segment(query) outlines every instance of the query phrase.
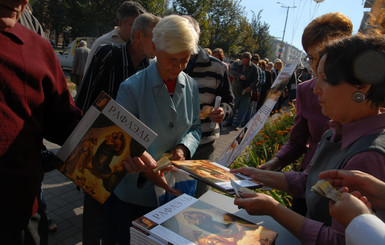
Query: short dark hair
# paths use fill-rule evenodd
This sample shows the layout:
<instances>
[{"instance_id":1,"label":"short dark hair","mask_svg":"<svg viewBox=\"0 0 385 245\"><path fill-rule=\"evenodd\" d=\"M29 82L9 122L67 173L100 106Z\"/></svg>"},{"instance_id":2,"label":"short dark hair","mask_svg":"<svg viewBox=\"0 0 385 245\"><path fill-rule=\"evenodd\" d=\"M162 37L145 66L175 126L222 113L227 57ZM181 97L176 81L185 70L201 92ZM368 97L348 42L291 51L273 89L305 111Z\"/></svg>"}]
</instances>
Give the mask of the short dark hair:
<instances>
[{"instance_id":1,"label":"short dark hair","mask_svg":"<svg viewBox=\"0 0 385 245\"><path fill-rule=\"evenodd\" d=\"M385 99L385 70L383 69L385 66L385 40L382 36L357 35L337 40L328 44L322 52L321 50L320 57L326 55L324 70L328 83L332 85L337 85L344 82L354 85L361 85L370 84L371 86L366 96L367 100L372 102L375 106L383 106Z\"/></svg>"},{"instance_id":2,"label":"short dark hair","mask_svg":"<svg viewBox=\"0 0 385 245\"><path fill-rule=\"evenodd\" d=\"M139 16L139 15L147 12L142 6L142 5L136 2L132 1L124 1L119 7L116 13L116 17L118 21L124 21L125 18L130 17L135 17Z\"/></svg>"}]
</instances>

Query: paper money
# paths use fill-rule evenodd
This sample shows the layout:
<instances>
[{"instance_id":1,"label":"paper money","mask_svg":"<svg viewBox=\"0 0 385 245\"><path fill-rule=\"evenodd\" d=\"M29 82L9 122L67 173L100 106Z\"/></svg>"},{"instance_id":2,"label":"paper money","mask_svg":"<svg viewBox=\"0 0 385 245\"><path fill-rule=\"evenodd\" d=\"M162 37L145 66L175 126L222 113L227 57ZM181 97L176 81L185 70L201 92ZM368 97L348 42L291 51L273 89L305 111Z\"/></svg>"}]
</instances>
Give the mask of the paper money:
<instances>
[{"instance_id":1,"label":"paper money","mask_svg":"<svg viewBox=\"0 0 385 245\"><path fill-rule=\"evenodd\" d=\"M157 167L153 169L153 172L157 172L160 171L166 167L172 164L170 160L170 157L172 157L172 154L163 154L163 157L156 163Z\"/></svg>"},{"instance_id":2,"label":"paper money","mask_svg":"<svg viewBox=\"0 0 385 245\"><path fill-rule=\"evenodd\" d=\"M315 185L313 185L311 189L312 191L317 193L334 201L335 202L341 199L341 193L337 190L327 181L323 180L319 180Z\"/></svg>"},{"instance_id":3,"label":"paper money","mask_svg":"<svg viewBox=\"0 0 385 245\"><path fill-rule=\"evenodd\" d=\"M205 105L201 110L200 115L200 119L203 120L207 118L209 114L213 111L214 107L213 106Z\"/></svg>"}]
</instances>

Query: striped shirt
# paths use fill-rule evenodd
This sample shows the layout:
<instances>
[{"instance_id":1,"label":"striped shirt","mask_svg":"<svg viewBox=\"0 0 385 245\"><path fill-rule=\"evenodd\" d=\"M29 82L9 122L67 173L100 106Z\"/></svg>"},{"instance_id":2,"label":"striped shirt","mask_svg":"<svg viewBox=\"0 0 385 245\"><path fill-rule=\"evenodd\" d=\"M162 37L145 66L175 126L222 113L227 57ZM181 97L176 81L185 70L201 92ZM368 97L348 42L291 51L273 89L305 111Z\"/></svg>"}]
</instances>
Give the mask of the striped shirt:
<instances>
[{"instance_id":1,"label":"striped shirt","mask_svg":"<svg viewBox=\"0 0 385 245\"><path fill-rule=\"evenodd\" d=\"M75 102L77 106L86 112L101 92L105 92L115 99L121 82L134 74L139 70L146 68L149 64L149 59L144 59L137 68L134 68L128 52L128 46L130 42L127 43L122 45L111 44L101 45L97 50L83 79Z\"/></svg>"},{"instance_id":2,"label":"striped shirt","mask_svg":"<svg viewBox=\"0 0 385 245\"><path fill-rule=\"evenodd\" d=\"M225 115L225 119L231 114L234 98L231 88L227 69L223 63L214 57L210 56L200 47L197 55L191 59L185 71L189 75L196 80L199 89L200 99L200 107L201 109L206 105L214 106L216 96L221 96L222 98L220 106L224 109ZM220 136L220 129L218 124L216 124L215 128L211 128L211 120L208 118L201 120L202 137L201 144L212 142Z\"/></svg>"}]
</instances>

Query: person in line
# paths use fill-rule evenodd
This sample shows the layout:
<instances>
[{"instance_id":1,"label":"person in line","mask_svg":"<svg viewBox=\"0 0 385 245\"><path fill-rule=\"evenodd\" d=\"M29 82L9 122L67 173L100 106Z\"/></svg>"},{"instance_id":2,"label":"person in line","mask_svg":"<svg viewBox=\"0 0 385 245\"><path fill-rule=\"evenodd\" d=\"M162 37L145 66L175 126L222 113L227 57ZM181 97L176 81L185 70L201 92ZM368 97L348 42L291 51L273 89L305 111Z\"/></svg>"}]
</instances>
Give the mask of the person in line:
<instances>
[{"instance_id":1,"label":"person in line","mask_svg":"<svg viewBox=\"0 0 385 245\"><path fill-rule=\"evenodd\" d=\"M375 215L371 209L380 210L385 210L385 183L375 177L363 172L355 170L328 170L319 174L320 179L327 179L331 184L337 188L341 188L342 193L341 200L335 202L330 202L330 215L346 227L345 234L347 245L372 244L385 244L385 223ZM367 203L368 200L370 204Z\"/></svg>"},{"instance_id":2,"label":"person in line","mask_svg":"<svg viewBox=\"0 0 385 245\"><path fill-rule=\"evenodd\" d=\"M227 68L223 64L222 62L215 58L206 54L202 48L198 45L198 53L192 56L184 72L186 73L196 80L199 89L200 103L201 111L204 106L210 106L214 107L215 100L217 96L221 96L221 102L220 107L212 111L207 118L201 119L202 134L202 138L199 146L192 158L194 160L206 160L215 161L214 157L215 145L215 140L219 138L220 134L220 129L219 124L224 120L231 115L234 98L230 85ZM208 189L207 185L199 181L197 185L195 196L199 197L205 193ZM182 16L189 20L200 37L200 31L199 24L196 19L190 16ZM212 123L216 124L212 127Z\"/></svg>"},{"instance_id":3,"label":"person in line","mask_svg":"<svg viewBox=\"0 0 385 245\"><path fill-rule=\"evenodd\" d=\"M82 82L80 89L75 102L77 106L86 112L103 90L115 99L121 82L138 71L146 68L149 64L149 59L155 58L151 47L152 43L152 28L159 22L160 18L151 14L147 13L137 21L135 20L132 26L131 39L123 45L119 46L113 43L102 45L95 54Z\"/></svg>"},{"instance_id":4,"label":"person in line","mask_svg":"<svg viewBox=\"0 0 385 245\"><path fill-rule=\"evenodd\" d=\"M215 48L212 52L212 56L216 58L222 62L225 66L228 71L230 69L229 65L225 62L225 57L224 52L222 48Z\"/></svg>"},{"instance_id":5,"label":"person in line","mask_svg":"<svg viewBox=\"0 0 385 245\"><path fill-rule=\"evenodd\" d=\"M245 123L245 124L254 116L257 111L257 108L261 94L261 88L265 83L266 78L265 73L260 67L259 65L260 57L258 54L253 54L252 57L251 61L257 66L259 75L259 81L260 81L258 85L252 92L250 99L250 101L246 116Z\"/></svg>"},{"instance_id":6,"label":"person in line","mask_svg":"<svg viewBox=\"0 0 385 245\"><path fill-rule=\"evenodd\" d=\"M129 172L116 188L110 198L105 202L101 229L103 241L116 242L120 244L129 244L129 230L133 220L152 210L160 204L169 200L167 195L157 194L157 190L154 186L172 173L165 173L165 176L153 172L156 161L160 159L162 154L168 152L173 155L172 159L177 160L190 159L194 154L199 144L201 138L200 115L199 92L197 84L192 78L183 72L192 54L198 53L198 35L188 20L180 16L172 15L162 19L153 30L153 43L152 48L157 58L150 66L125 80L120 86L116 100L119 103L150 128L159 135L141 157L128 158L126 168ZM180 183L190 195L194 194L196 183L193 179L186 182ZM168 191L172 194L181 193L170 188Z\"/></svg>"},{"instance_id":7,"label":"person in line","mask_svg":"<svg viewBox=\"0 0 385 245\"><path fill-rule=\"evenodd\" d=\"M0 230L1 242L5 244L39 244L40 240L37 229L40 217L37 211L44 171L41 161L41 148L44 138L58 144L63 144L79 121L82 115L81 110L76 107L69 92L65 78L59 63L51 46L45 39L22 25L18 21L29 0L20 1L0 0L0 61L0 83L2 87L0 91L1 104L0 151L0 189L3 196L0 207L3 211L2 218L3 225Z\"/></svg>"},{"instance_id":8,"label":"person in line","mask_svg":"<svg viewBox=\"0 0 385 245\"><path fill-rule=\"evenodd\" d=\"M84 78L76 100L76 105L84 111L87 111L94 101L103 90L111 96L115 99L120 85L124 80L137 72L145 68L149 65L149 58L153 58L155 55L152 48L152 31L155 26L159 22L160 18L149 13L145 13L136 18L131 29L131 40L122 46L118 46L114 44L107 44L100 47L96 53ZM99 226L103 211L103 205L89 195L85 193L83 213L83 245L99 243Z\"/></svg>"},{"instance_id":9,"label":"person in line","mask_svg":"<svg viewBox=\"0 0 385 245\"><path fill-rule=\"evenodd\" d=\"M296 104L296 115L294 119L294 125L290 132L289 141L277 153L273 158L258 168L277 171L294 162L305 154L300 166L299 171L304 171L310 163L313 157L319 142L323 134L327 128L327 123L330 119L326 116L322 114L322 109L319 103L318 98L313 91L318 78L313 79L302 83L298 86ZM308 56L310 64L313 70L316 71L319 60L318 51L322 49L328 41L342 37L351 36L353 28L352 23L348 17L338 12L333 13L328 13L318 17L308 24L303 33L302 38L302 45ZM306 204L303 197L294 197L292 209L303 215L306 213Z\"/></svg>"},{"instance_id":10,"label":"person in line","mask_svg":"<svg viewBox=\"0 0 385 245\"><path fill-rule=\"evenodd\" d=\"M87 46L87 42L83 40L82 39L79 43L79 47L75 49L74 59L73 62L72 69L71 73L76 76L75 81L78 82L74 84L76 84L76 90L78 91L81 81L82 81L85 68L85 66L90 50Z\"/></svg>"},{"instance_id":11,"label":"person in line","mask_svg":"<svg viewBox=\"0 0 385 245\"><path fill-rule=\"evenodd\" d=\"M244 52L242 55L242 60L237 62L233 63L230 68L230 75L233 77L232 88L235 98L234 105L232 109L233 112L231 116L224 122L224 126L233 126L238 131L245 119L249 104L251 92L259 83L260 79L259 71L256 65L250 61L252 56L250 52ZM234 119L234 115L237 111L238 112L235 122Z\"/></svg>"},{"instance_id":12,"label":"person in line","mask_svg":"<svg viewBox=\"0 0 385 245\"><path fill-rule=\"evenodd\" d=\"M305 244L345 244L344 226L330 216L329 211L328 199L311 191L311 187L317 182L319 173L332 169L359 170L370 174L383 181L385 180L385 117L382 108L385 98L385 71L378 72L377 66L382 67L385 63L385 40L380 36L374 37L357 35L332 42L320 53L320 60L317 71L318 77L313 91L318 96L323 114L332 119L329 123L330 129L324 133L311 163L304 172L287 172L283 173L252 168L242 168L231 171L235 173L241 173L263 183L267 186L279 189L297 196L305 196L307 207L306 217L299 214L281 205L271 197L264 194L244 194L242 199L236 198L234 203L244 208L251 214L266 214L271 216L285 227Z\"/></svg>"},{"instance_id":13,"label":"person in line","mask_svg":"<svg viewBox=\"0 0 385 245\"><path fill-rule=\"evenodd\" d=\"M260 60L258 65L265 74L265 81L260 87L260 93L259 100L257 104L257 107L255 112L259 110L261 108L264 103L270 89L272 85L272 73L266 69L267 64L265 60ZM252 113L253 115L253 112Z\"/></svg>"},{"instance_id":14,"label":"person in line","mask_svg":"<svg viewBox=\"0 0 385 245\"><path fill-rule=\"evenodd\" d=\"M113 30L107 33L96 39L92 45L88 58L86 63L84 72L87 71L96 52L99 47L104 44L111 44L109 43L118 44L123 44L127 43L130 39L131 35L131 28L134 22L135 18L142 14L147 12L138 2L130 1L124 1L117 10L116 15L116 19L118 23L118 26L115 26Z\"/></svg>"}]
</instances>

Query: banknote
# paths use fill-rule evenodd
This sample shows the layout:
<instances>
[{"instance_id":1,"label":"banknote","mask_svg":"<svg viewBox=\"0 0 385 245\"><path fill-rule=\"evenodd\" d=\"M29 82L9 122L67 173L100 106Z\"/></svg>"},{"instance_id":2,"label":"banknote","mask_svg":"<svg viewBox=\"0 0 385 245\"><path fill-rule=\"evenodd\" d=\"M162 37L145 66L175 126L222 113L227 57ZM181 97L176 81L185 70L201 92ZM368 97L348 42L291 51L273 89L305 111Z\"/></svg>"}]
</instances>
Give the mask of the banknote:
<instances>
[{"instance_id":1,"label":"banknote","mask_svg":"<svg viewBox=\"0 0 385 245\"><path fill-rule=\"evenodd\" d=\"M324 180L320 180L314 185L313 185L311 189L312 191L317 193L334 201L335 202L341 199L341 193L332 186L328 181Z\"/></svg>"}]
</instances>

